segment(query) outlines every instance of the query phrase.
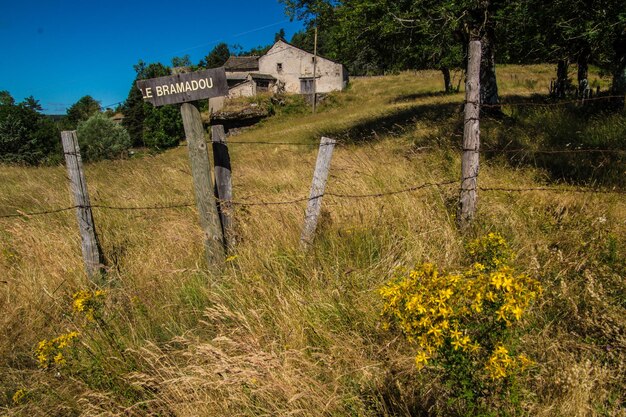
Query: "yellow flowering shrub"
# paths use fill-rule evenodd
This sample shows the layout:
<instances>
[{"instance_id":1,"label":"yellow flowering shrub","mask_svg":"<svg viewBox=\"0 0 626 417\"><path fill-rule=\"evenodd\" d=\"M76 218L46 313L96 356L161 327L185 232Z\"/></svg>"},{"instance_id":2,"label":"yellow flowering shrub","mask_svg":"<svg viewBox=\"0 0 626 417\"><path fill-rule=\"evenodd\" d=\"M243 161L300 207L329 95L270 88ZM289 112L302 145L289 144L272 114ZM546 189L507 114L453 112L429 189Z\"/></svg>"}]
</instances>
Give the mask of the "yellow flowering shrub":
<instances>
[{"instance_id":1,"label":"yellow flowering shrub","mask_svg":"<svg viewBox=\"0 0 626 417\"><path fill-rule=\"evenodd\" d=\"M101 318L102 313L104 306L104 302L106 293L102 290L97 290L93 291L87 290L79 290L72 295L73 303L72 307L74 312L83 314L88 321L94 321Z\"/></svg>"},{"instance_id":2,"label":"yellow flowering shrub","mask_svg":"<svg viewBox=\"0 0 626 417\"><path fill-rule=\"evenodd\" d=\"M39 365L42 369L47 369L54 366L59 367L63 367L66 363L66 352L74 347L74 345L79 336L79 332L72 331L49 340L44 339L38 343L35 354Z\"/></svg>"},{"instance_id":3,"label":"yellow flowering shrub","mask_svg":"<svg viewBox=\"0 0 626 417\"><path fill-rule=\"evenodd\" d=\"M472 264L463 273L449 273L438 271L434 265L426 263L399 274L379 290L384 303L382 314L384 328L400 330L408 341L415 346L417 351L415 360L418 370L430 365L444 370L451 376L467 379L467 387L478 386L477 379L496 381L505 378L530 365L532 361L524 355L514 355L506 344L533 302L542 292L539 282L525 274L518 274L508 265L512 256L506 241L499 234L492 233L469 243L467 249Z\"/></svg>"}]
</instances>

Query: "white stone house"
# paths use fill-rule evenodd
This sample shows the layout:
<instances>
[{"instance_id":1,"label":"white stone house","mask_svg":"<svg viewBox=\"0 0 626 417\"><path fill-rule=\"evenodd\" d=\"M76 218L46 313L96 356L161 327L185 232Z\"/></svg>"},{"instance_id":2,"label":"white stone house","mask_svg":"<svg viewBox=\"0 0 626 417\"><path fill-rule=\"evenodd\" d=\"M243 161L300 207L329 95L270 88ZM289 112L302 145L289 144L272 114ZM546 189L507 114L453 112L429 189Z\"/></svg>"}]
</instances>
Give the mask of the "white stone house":
<instances>
[{"instance_id":1,"label":"white stone house","mask_svg":"<svg viewBox=\"0 0 626 417\"><path fill-rule=\"evenodd\" d=\"M316 82L315 89L317 93L328 93L332 91L340 91L346 88L348 81L348 74L344 65L317 55L314 76L314 54L303 50L279 39L266 54L260 57L230 57L225 66L228 81L231 88L232 96L250 96L264 90L274 92L281 91L298 94L313 94L314 82Z\"/></svg>"},{"instance_id":2,"label":"white stone house","mask_svg":"<svg viewBox=\"0 0 626 417\"><path fill-rule=\"evenodd\" d=\"M316 73L313 75L314 63L314 54L301 49L279 39L270 49L267 53L259 58L259 72L272 75L282 84L284 91L290 93L313 94L313 80L316 79L316 93L327 93L333 91L340 91L346 88L348 81L348 73L343 65L317 55Z\"/></svg>"}]
</instances>

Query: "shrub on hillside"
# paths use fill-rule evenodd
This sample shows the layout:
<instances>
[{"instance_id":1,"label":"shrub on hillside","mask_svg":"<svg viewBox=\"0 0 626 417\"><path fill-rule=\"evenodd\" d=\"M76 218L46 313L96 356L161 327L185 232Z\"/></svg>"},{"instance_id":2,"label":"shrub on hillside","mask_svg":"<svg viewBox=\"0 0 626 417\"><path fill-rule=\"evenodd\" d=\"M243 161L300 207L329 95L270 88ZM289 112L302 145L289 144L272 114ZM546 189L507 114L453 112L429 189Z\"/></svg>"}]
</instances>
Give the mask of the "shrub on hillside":
<instances>
[{"instance_id":1,"label":"shrub on hillside","mask_svg":"<svg viewBox=\"0 0 626 417\"><path fill-rule=\"evenodd\" d=\"M122 126L115 123L103 114L98 113L78 125L77 133L82 159L86 161L97 161L97 160L118 158L125 155L131 144L130 137L128 133Z\"/></svg>"}]
</instances>

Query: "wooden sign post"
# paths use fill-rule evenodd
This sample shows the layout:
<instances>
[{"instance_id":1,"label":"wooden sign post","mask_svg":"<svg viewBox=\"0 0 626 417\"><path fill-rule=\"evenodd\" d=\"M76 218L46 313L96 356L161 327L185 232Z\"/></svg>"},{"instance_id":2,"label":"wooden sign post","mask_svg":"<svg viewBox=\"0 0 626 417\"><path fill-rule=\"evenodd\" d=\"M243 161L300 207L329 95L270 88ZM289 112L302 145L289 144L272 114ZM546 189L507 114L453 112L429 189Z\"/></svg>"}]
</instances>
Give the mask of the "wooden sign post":
<instances>
[{"instance_id":1,"label":"wooden sign post","mask_svg":"<svg viewBox=\"0 0 626 417\"><path fill-rule=\"evenodd\" d=\"M228 88L224 68L218 68L188 73L180 73L170 76L137 81L137 87L141 90L144 100L158 106L183 103L181 110L185 133L187 140L195 194L200 221L205 237L205 248L208 266L214 266L224 260L224 239L223 230L218 212L212 179L212 171L205 134L200 114L196 106L189 103L198 100L228 95Z\"/></svg>"}]
</instances>

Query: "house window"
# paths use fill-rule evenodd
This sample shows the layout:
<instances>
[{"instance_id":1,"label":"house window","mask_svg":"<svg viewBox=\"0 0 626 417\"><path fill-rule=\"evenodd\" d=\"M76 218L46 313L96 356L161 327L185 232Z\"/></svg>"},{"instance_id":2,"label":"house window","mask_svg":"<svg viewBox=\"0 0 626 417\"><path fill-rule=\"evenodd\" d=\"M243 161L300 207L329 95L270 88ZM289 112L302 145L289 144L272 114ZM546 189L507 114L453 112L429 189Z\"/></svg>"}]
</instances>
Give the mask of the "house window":
<instances>
[{"instance_id":1,"label":"house window","mask_svg":"<svg viewBox=\"0 0 626 417\"><path fill-rule=\"evenodd\" d=\"M282 63L278 63L277 62L276 67L277 72L282 72L283 68L283 64Z\"/></svg>"}]
</instances>

